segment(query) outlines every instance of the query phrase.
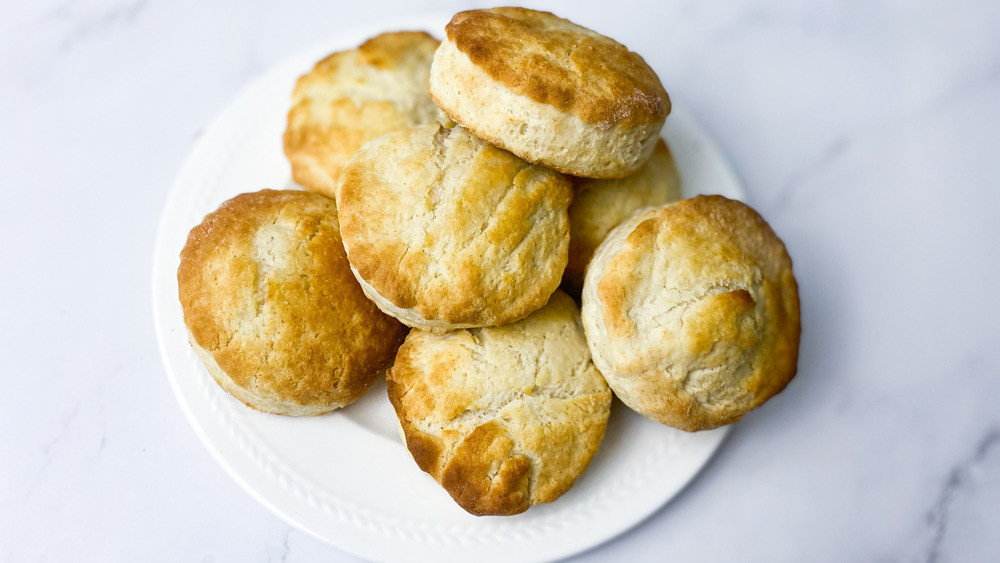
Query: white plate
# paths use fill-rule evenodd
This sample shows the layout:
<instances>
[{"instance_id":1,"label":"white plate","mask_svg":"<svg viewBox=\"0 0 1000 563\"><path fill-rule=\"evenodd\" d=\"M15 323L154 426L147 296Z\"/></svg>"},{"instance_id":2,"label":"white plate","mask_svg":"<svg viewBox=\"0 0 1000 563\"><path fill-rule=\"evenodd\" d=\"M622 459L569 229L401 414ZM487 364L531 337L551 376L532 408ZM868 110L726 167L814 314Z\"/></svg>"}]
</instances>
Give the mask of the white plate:
<instances>
[{"instance_id":1,"label":"white plate","mask_svg":"<svg viewBox=\"0 0 1000 563\"><path fill-rule=\"evenodd\" d=\"M292 524L344 550L368 559L384 561L543 561L568 556L604 542L637 524L678 493L709 459L726 434L726 429L690 435L646 420L615 402L604 442L590 467L571 490L557 501L511 517L474 517L461 510L432 479L418 469L397 435L395 417L381 381L360 402L325 417L299 419L263 414L247 409L216 386L190 348L177 296L176 273L178 257L189 230L221 203L237 194L265 188L295 188L281 146L290 93L296 78L329 52L353 47L382 30L425 29L440 37L448 16L390 23L333 40L283 63L243 92L202 135L180 172L163 213L154 259L153 296L158 339L169 379L186 416L206 446L235 480L267 507ZM685 194L717 193L736 198L744 196L739 181L719 149L682 108L675 107L664 132L682 174Z\"/></svg>"}]
</instances>

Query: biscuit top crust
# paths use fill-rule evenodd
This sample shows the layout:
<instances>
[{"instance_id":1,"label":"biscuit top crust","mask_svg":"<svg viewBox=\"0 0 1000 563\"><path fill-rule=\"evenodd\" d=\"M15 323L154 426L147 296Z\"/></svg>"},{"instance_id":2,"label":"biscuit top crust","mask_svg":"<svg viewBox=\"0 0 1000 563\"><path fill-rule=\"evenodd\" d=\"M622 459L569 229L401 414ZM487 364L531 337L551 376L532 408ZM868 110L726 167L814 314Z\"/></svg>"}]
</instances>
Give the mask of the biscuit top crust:
<instances>
[{"instance_id":1,"label":"biscuit top crust","mask_svg":"<svg viewBox=\"0 0 1000 563\"><path fill-rule=\"evenodd\" d=\"M798 291L790 260L784 245L761 216L745 204L719 196L700 196L639 214L614 230L599 250L591 267L604 262L603 275L593 281L588 271L587 285L595 281L606 338L601 354L620 376L674 389L669 394L680 398L672 409L686 411L686 429L693 430L731 423L785 387L796 372L800 327ZM620 247L609 259L603 254L618 243ZM639 393L640 402L655 392Z\"/></svg>"},{"instance_id":2,"label":"biscuit top crust","mask_svg":"<svg viewBox=\"0 0 1000 563\"><path fill-rule=\"evenodd\" d=\"M534 504L552 502L567 490L588 465L603 437L612 399L609 388L591 361L575 303L564 292L556 291L547 305L523 320L507 326L453 331L442 335L413 330L407 338L387 376L388 395L398 415L408 447L419 467L438 480L461 507L474 514L515 514Z\"/></svg>"},{"instance_id":3,"label":"biscuit top crust","mask_svg":"<svg viewBox=\"0 0 1000 563\"><path fill-rule=\"evenodd\" d=\"M355 49L333 53L317 63L311 71L298 79L292 97L293 103L308 99L318 102L338 98L345 98L360 106L367 102L388 101L402 113L422 110L423 102L429 96L427 81L430 64L439 41L425 32L406 31L381 34L370 39ZM408 84L412 74L421 79L418 84ZM438 114L430 110L426 116L433 119Z\"/></svg>"},{"instance_id":4,"label":"biscuit top crust","mask_svg":"<svg viewBox=\"0 0 1000 563\"><path fill-rule=\"evenodd\" d=\"M630 127L644 123L661 123L670 112L670 101L658 77L642 58L614 40L549 13L520 8L496 8L459 12L446 27L447 39L490 76L516 93L575 115L585 122L608 128L615 126Z\"/></svg>"},{"instance_id":5,"label":"biscuit top crust","mask_svg":"<svg viewBox=\"0 0 1000 563\"><path fill-rule=\"evenodd\" d=\"M380 137L364 146L345 169L338 193L342 233L349 258L360 277L398 308L416 310L423 318L477 326L488 326L517 321L545 304L558 285L567 260L569 231L567 210L572 196L569 179L543 166L530 164L475 137L462 128L430 124Z\"/></svg>"},{"instance_id":6,"label":"biscuit top crust","mask_svg":"<svg viewBox=\"0 0 1000 563\"><path fill-rule=\"evenodd\" d=\"M640 209L663 205L681 199L680 179L671 153L663 140L659 139L650 160L636 173L621 179L605 179L573 178L574 194L569 211L571 239L568 264L565 276L569 286L578 294L582 287L584 272L595 251L611 229Z\"/></svg>"},{"instance_id":7,"label":"biscuit top crust","mask_svg":"<svg viewBox=\"0 0 1000 563\"><path fill-rule=\"evenodd\" d=\"M285 151L292 164L294 179L309 189L332 197L341 169L355 152L367 141L387 133L420 124L447 119L431 100L428 90L429 68L439 41L424 32L396 32L377 35L355 49L333 53L321 61L308 73L300 77L292 95L292 107L288 115L284 143Z\"/></svg>"},{"instance_id":8,"label":"biscuit top crust","mask_svg":"<svg viewBox=\"0 0 1000 563\"><path fill-rule=\"evenodd\" d=\"M208 352L237 385L303 405L349 402L365 391L379 371L389 364L407 329L367 300L350 270L341 241L335 203L331 199L307 192L265 190L238 196L226 202L191 231L181 255L178 273L179 295L187 325L196 344Z\"/></svg>"}]
</instances>

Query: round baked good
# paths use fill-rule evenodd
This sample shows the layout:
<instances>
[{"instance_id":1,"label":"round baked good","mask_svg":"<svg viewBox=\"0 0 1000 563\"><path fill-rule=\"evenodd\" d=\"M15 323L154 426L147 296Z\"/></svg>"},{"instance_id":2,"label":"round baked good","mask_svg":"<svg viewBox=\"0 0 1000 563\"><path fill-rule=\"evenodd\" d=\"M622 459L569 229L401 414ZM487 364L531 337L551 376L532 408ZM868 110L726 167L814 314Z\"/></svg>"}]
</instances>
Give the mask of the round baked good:
<instances>
[{"instance_id":1,"label":"round baked good","mask_svg":"<svg viewBox=\"0 0 1000 563\"><path fill-rule=\"evenodd\" d=\"M431 59L440 42L424 32L395 32L376 36L355 49L331 54L299 79L292 95L292 107L288 115L284 143L285 152L291 164L294 181L308 189L332 198L341 170L353 154L367 141L390 132L446 118L434 104L428 94L428 78Z\"/></svg>"},{"instance_id":2,"label":"round baked good","mask_svg":"<svg viewBox=\"0 0 1000 563\"><path fill-rule=\"evenodd\" d=\"M455 331L442 335L413 330L401 348L387 377L389 398L398 416L407 446L419 467L436 479L462 508L475 515L508 515L522 512L535 504L551 502L566 492L588 465L603 439L610 408L611 392L591 361L574 301L558 290L547 305L520 322L508 326Z\"/></svg>"},{"instance_id":3,"label":"round baked good","mask_svg":"<svg viewBox=\"0 0 1000 563\"><path fill-rule=\"evenodd\" d=\"M672 156L665 142L660 138L649 161L634 174L620 179L603 179L573 178L574 194L569 210L570 230L570 240L568 264L564 276L564 286L573 294L579 296L583 286L585 269L597 248L611 229L637 211L647 207L657 207L679 200L681 196L680 179Z\"/></svg>"},{"instance_id":4,"label":"round baked good","mask_svg":"<svg viewBox=\"0 0 1000 563\"><path fill-rule=\"evenodd\" d=\"M617 396L632 409L649 418L683 430L696 431L733 423L783 389L796 373L800 325L798 293L790 259L781 240L755 211L742 203L719 196L700 196L661 208L641 212L616 227L601 244L587 270L583 294L583 322L594 361Z\"/></svg>"},{"instance_id":5,"label":"round baked good","mask_svg":"<svg viewBox=\"0 0 1000 563\"><path fill-rule=\"evenodd\" d=\"M567 210L572 195L569 179L540 165L532 165L467 133L463 128L431 124L387 135L366 144L345 167L338 193L341 231L349 260L366 294L384 311L413 327L441 332L460 328L501 325L519 320L544 305L559 283L567 260L569 233Z\"/></svg>"},{"instance_id":6,"label":"round baked good","mask_svg":"<svg viewBox=\"0 0 1000 563\"><path fill-rule=\"evenodd\" d=\"M671 103L658 77L640 56L609 38L548 13L520 8L495 8L457 13L446 27L447 37L435 54L430 77L430 95L450 117L476 135L531 162L540 163L569 175L604 178L626 176L639 168L651 154Z\"/></svg>"},{"instance_id":7,"label":"round baked good","mask_svg":"<svg viewBox=\"0 0 1000 563\"><path fill-rule=\"evenodd\" d=\"M246 405L265 412L295 416L324 414L359 399L390 363L407 329L380 311L364 295L350 271L340 238L335 201L310 192L266 190L237 196L225 203L191 231L180 257L178 273L179 295L191 344L219 385Z\"/></svg>"}]
</instances>

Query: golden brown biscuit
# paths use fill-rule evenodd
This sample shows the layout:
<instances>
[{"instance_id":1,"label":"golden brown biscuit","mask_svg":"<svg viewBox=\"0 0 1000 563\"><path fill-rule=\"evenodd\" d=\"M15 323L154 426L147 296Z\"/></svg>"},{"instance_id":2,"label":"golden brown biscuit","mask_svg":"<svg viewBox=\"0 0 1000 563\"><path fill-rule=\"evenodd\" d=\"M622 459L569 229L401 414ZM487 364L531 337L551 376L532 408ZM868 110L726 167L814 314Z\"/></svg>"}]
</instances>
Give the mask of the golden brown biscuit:
<instances>
[{"instance_id":1,"label":"golden brown biscuit","mask_svg":"<svg viewBox=\"0 0 1000 563\"><path fill-rule=\"evenodd\" d=\"M576 176L605 178L624 177L638 169L652 153L660 130L670 110L670 101L657 76L641 57L615 41L546 12L517 8L498 8L457 13L446 28L447 37L434 56L430 80L431 97L447 114L474 134L521 157Z\"/></svg>"},{"instance_id":2,"label":"golden brown biscuit","mask_svg":"<svg viewBox=\"0 0 1000 563\"><path fill-rule=\"evenodd\" d=\"M455 331L442 335L413 330L401 348L387 377L389 397L398 415L406 443L418 466L437 480L461 507L475 515L506 515L519 513L536 504L551 502L567 491L588 465L603 439L610 408L611 393L590 358L574 301L558 290L547 305L520 322L508 326Z\"/></svg>"},{"instance_id":3,"label":"golden brown biscuit","mask_svg":"<svg viewBox=\"0 0 1000 563\"><path fill-rule=\"evenodd\" d=\"M365 296L352 275L341 242L335 203L330 199L306 192L266 190L237 196L223 205L192 230L181 254L178 272L179 295L192 345L220 386L247 405L265 412L298 416L324 414L360 398L391 360L407 329L381 312Z\"/></svg>"},{"instance_id":4,"label":"golden brown biscuit","mask_svg":"<svg viewBox=\"0 0 1000 563\"><path fill-rule=\"evenodd\" d=\"M662 205L679 200L681 196L680 179L672 156L666 144L660 139L650 160L635 174L619 179L598 179L574 178L574 197L569 209L570 229L569 259L563 280L566 288L570 293L579 296L583 286L585 268L590 261L594 252L611 229L640 209Z\"/></svg>"},{"instance_id":5,"label":"golden brown biscuit","mask_svg":"<svg viewBox=\"0 0 1000 563\"><path fill-rule=\"evenodd\" d=\"M451 128L432 124L386 135L366 144L345 168L338 191L341 231L349 260L365 292L384 311L413 327L440 332L460 328L501 325L519 320L544 305L559 283L567 259L569 232L567 210L571 196L570 182L563 176L540 165L532 165L473 136L460 127Z\"/></svg>"},{"instance_id":6,"label":"golden brown biscuit","mask_svg":"<svg viewBox=\"0 0 1000 563\"><path fill-rule=\"evenodd\" d=\"M781 391L795 375L800 329L798 293L790 259L781 240L755 211L742 203L719 196L701 196L637 214L614 229L601 244L587 270L583 295L583 322L594 361L618 397L632 409L649 418L690 432L737 422L745 414Z\"/></svg>"},{"instance_id":7,"label":"golden brown biscuit","mask_svg":"<svg viewBox=\"0 0 1000 563\"><path fill-rule=\"evenodd\" d=\"M294 91L284 139L285 152L291 164L294 181L308 189L332 197L342 168L354 153L367 141L390 132L433 121L446 119L430 98L428 92L428 77L431 60L439 42L428 34L421 32L397 32L383 34L369 40L356 49L334 53L318 63L312 71L299 79Z\"/></svg>"}]
</instances>

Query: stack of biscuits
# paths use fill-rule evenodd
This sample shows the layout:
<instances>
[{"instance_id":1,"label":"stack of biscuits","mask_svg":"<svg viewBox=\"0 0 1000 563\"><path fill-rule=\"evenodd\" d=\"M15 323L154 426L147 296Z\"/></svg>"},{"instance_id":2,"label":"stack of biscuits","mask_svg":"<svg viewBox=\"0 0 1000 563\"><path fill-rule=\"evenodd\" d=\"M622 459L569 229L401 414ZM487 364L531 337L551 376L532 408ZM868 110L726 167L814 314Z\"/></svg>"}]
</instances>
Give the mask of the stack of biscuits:
<instances>
[{"instance_id":1,"label":"stack of biscuits","mask_svg":"<svg viewBox=\"0 0 1000 563\"><path fill-rule=\"evenodd\" d=\"M283 144L295 179L306 191L262 191L236 196L190 232L178 270L179 294L192 345L220 386L254 410L293 416L326 414L358 400L383 373L404 441L418 467L436 479L461 507L475 515L510 515L559 498L586 468L603 440L613 394L648 419L690 432L733 423L783 389L796 371L799 330L798 292L786 248L762 218L746 205L717 195L680 200L680 180L669 149L659 135L671 105L660 80L640 56L613 40L545 12L514 7L459 12L447 26L443 43L422 32L387 33L320 61L295 87Z\"/></svg>"}]
</instances>

